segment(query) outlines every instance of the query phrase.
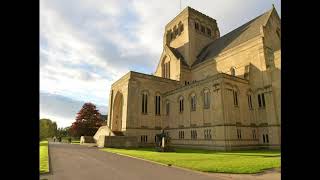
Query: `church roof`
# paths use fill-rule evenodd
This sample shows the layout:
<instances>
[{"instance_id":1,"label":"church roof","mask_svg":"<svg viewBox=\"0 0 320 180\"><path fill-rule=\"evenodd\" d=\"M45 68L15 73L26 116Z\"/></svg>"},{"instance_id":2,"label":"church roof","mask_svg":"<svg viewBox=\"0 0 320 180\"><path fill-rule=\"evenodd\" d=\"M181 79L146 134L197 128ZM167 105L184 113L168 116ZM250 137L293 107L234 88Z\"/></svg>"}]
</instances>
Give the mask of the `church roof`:
<instances>
[{"instance_id":1,"label":"church roof","mask_svg":"<svg viewBox=\"0 0 320 180\"><path fill-rule=\"evenodd\" d=\"M180 59L183 65L188 66L184 59L184 58L178 50L169 46L168 45L169 48L176 57L178 59Z\"/></svg>"},{"instance_id":2,"label":"church roof","mask_svg":"<svg viewBox=\"0 0 320 180\"><path fill-rule=\"evenodd\" d=\"M192 66L208 60L219 55L222 52L237 46L259 35L260 35L260 27L266 24L271 14L274 9L274 6L272 9L255 18L232 31L221 37L209 44L201 51L197 57L197 59L193 64Z\"/></svg>"}]
</instances>

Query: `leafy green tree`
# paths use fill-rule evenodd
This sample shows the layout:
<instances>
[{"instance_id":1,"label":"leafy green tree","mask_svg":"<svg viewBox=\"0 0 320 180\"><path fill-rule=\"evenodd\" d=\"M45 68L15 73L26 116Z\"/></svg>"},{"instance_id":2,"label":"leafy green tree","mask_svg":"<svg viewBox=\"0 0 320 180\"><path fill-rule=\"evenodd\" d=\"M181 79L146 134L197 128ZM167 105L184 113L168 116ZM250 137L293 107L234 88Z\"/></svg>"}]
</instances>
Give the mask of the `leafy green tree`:
<instances>
[{"instance_id":1,"label":"leafy green tree","mask_svg":"<svg viewBox=\"0 0 320 180\"><path fill-rule=\"evenodd\" d=\"M70 136L69 131L70 127L67 127L63 128L58 128L57 131L57 135L55 136L62 137L69 137Z\"/></svg>"},{"instance_id":2,"label":"leafy green tree","mask_svg":"<svg viewBox=\"0 0 320 180\"><path fill-rule=\"evenodd\" d=\"M57 132L57 126L56 122L53 122L49 119L40 119L39 123L40 133L40 140L44 140L43 139L55 136Z\"/></svg>"}]
</instances>

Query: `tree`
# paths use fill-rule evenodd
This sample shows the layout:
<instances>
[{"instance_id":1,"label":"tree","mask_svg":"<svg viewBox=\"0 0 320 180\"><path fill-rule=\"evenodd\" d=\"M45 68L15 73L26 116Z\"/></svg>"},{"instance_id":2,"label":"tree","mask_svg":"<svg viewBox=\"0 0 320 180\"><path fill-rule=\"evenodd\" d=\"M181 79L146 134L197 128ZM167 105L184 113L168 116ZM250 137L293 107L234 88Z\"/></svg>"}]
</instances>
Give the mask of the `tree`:
<instances>
[{"instance_id":1,"label":"tree","mask_svg":"<svg viewBox=\"0 0 320 180\"><path fill-rule=\"evenodd\" d=\"M49 119L40 119L39 123L40 133L40 140L51 137L55 136L57 131L57 126L56 122L53 122Z\"/></svg>"},{"instance_id":2,"label":"tree","mask_svg":"<svg viewBox=\"0 0 320 180\"><path fill-rule=\"evenodd\" d=\"M70 130L71 135L74 137L79 137L84 135L87 136L93 136L101 125L102 125L103 120L101 119L101 115L94 104L90 103L85 103L82 107L82 108L77 114L77 116L75 122L72 123Z\"/></svg>"},{"instance_id":3,"label":"tree","mask_svg":"<svg viewBox=\"0 0 320 180\"><path fill-rule=\"evenodd\" d=\"M70 136L69 131L70 127L66 127L64 128L58 128L57 131L57 136L60 137L66 137Z\"/></svg>"}]
</instances>

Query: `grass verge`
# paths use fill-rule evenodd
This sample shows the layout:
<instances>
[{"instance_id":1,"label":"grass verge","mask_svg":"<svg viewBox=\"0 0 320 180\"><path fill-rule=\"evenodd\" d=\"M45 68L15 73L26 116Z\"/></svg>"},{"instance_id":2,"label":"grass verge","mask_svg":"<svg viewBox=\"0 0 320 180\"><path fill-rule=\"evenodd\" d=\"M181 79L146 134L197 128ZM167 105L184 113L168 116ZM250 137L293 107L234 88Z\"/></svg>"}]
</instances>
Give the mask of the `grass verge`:
<instances>
[{"instance_id":1,"label":"grass verge","mask_svg":"<svg viewBox=\"0 0 320 180\"><path fill-rule=\"evenodd\" d=\"M39 146L40 150L40 174L49 172L49 167L48 150L48 141L40 141L40 148Z\"/></svg>"},{"instance_id":2,"label":"grass verge","mask_svg":"<svg viewBox=\"0 0 320 180\"><path fill-rule=\"evenodd\" d=\"M123 149L111 148L104 148L101 150L114 153L122 154L145 159L165 164L170 164L176 166L204 172L234 173L241 174L249 174L262 172L265 170L274 168L278 168L282 165L280 163L281 155L279 150L253 150L224 152L220 151L200 150L180 149L176 149L176 152L164 152L166 153L157 152L152 148Z\"/></svg>"}]
</instances>

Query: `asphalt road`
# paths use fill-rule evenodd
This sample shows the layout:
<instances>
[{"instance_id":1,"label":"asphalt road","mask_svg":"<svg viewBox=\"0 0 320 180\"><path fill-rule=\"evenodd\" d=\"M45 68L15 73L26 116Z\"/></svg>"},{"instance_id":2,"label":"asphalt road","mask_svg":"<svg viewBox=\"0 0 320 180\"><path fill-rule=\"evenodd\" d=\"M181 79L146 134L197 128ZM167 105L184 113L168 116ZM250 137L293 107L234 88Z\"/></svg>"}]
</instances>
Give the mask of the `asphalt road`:
<instances>
[{"instance_id":1,"label":"asphalt road","mask_svg":"<svg viewBox=\"0 0 320 180\"><path fill-rule=\"evenodd\" d=\"M237 179L280 179L280 173L271 173L259 175L233 175L214 173L204 173L172 167L162 165L124 156L102 151L95 147L89 147L78 145L69 144L49 143L50 163L50 173L45 175L41 175L39 179L56 180L214 180Z\"/></svg>"}]
</instances>

